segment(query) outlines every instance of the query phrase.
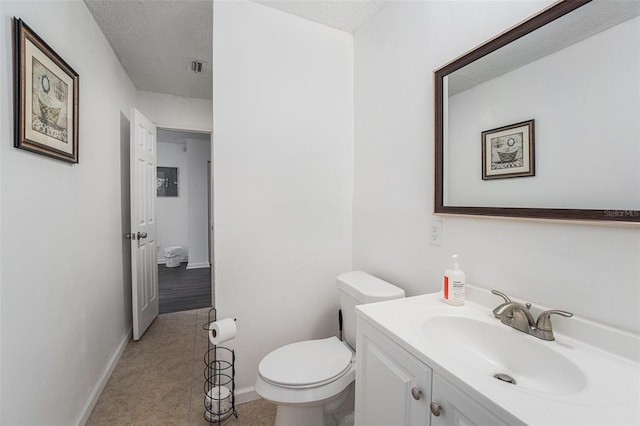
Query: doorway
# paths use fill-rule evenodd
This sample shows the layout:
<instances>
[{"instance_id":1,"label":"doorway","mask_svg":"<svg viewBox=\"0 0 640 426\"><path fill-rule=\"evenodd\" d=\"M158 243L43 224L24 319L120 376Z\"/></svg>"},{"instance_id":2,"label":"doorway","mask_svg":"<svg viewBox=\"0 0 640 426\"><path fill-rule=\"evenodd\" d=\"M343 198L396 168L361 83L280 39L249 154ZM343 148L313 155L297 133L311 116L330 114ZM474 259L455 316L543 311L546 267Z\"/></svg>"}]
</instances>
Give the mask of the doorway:
<instances>
[{"instance_id":1,"label":"doorway","mask_svg":"<svg viewBox=\"0 0 640 426\"><path fill-rule=\"evenodd\" d=\"M210 196L211 185L210 178L211 134L191 131L158 128L157 137L157 193L156 204L159 314L203 308L212 306L212 296L210 250L211 209Z\"/></svg>"}]
</instances>

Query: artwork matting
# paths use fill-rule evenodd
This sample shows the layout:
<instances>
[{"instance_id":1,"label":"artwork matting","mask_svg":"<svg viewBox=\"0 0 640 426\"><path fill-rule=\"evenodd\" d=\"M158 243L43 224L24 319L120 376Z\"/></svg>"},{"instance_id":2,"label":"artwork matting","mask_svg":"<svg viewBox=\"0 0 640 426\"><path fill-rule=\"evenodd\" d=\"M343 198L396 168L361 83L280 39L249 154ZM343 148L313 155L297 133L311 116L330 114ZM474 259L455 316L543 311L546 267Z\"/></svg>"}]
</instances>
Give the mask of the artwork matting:
<instances>
[{"instance_id":1,"label":"artwork matting","mask_svg":"<svg viewBox=\"0 0 640 426\"><path fill-rule=\"evenodd\" d=\"M516 177L535 176L534 127L534 119L482 132L482 180Z\"/></svg>"},{"instance_id":2,"label":"artwork matting","mask_svg":"<svg viewBox=\"0 0 640 426\"><path fill-rule=\"evenodd\" d=\"M78 139L79 75L28 26L21 19L13 18L14 92L14 147L19 148L73 163L78 163Z\"/></svg>"}]
</instances>

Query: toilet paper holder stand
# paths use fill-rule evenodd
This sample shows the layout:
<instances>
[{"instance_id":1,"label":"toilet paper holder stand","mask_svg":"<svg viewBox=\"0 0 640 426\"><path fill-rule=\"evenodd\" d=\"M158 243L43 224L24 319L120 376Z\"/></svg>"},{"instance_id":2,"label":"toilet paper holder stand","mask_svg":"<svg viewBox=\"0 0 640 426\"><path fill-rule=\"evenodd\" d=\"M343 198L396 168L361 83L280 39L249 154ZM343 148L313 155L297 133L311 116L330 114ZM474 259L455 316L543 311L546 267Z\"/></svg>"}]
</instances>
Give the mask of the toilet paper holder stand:
<instances>
[{"instance_id":1,"label":"toilet paper holder stand","mask_svg":"<svg viewBox=\"0 0 640 426\"><path fill-rule=\"evenodd\" d=\"M210 340L208 336L209 328L211 323L217 321L217 313L215 308L211 308L208 313L208 322L201 327L207 332L205 335L207 339L207 350L204 356L204 395L203 399L204 409L204 418L210 424L221 424L226 419L232 415L236 418L238 418L235 405L235 351L231 349L218 345L214 345Z\"/></svg>"}]
</instances>

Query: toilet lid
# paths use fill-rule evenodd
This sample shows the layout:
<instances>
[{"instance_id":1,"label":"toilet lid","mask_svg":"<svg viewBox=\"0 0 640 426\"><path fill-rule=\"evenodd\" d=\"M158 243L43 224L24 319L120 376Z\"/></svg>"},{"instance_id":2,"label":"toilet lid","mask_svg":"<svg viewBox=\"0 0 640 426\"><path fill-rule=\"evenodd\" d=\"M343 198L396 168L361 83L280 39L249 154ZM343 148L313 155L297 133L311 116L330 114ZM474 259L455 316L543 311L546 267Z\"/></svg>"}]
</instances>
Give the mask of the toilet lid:
<instances>
[{"instance_id":1,"label":"toilet lid","mask_svg":"<svg viewBox=\"0 0 640 426\"><path fill-rule=\"evenodd\" d=\"M295 387L318 385L330 382L342 375L349 369L352 357L352 351L335 336L326 339L303 341L284 346L269 353L259 364L259 373L266 381L279 385Z\"/></svg>"}]
</instances>

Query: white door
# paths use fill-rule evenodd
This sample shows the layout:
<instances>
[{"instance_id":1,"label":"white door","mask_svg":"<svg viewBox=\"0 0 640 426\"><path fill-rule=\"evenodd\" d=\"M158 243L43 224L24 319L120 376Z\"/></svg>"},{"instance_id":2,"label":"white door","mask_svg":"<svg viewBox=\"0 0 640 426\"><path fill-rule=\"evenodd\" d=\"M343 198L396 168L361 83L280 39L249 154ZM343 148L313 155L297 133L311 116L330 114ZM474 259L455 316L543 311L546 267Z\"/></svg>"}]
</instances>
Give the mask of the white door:
<instances>
[{"instance_id":1,"label":"white door","mask_svg":"<svg viewBox=\"0 0 640 426\"><path fill-rule=\"evenodd\" d=\"M133 335L134 340L139 340L144 332L158 314L159 308L157 265L156 214L155 210L156 190L156 164L157 154L156 127L136 109L132 107L130 127L131 131L130 182L131 207L132 281Z\"/></svg>"}]
</instances>

